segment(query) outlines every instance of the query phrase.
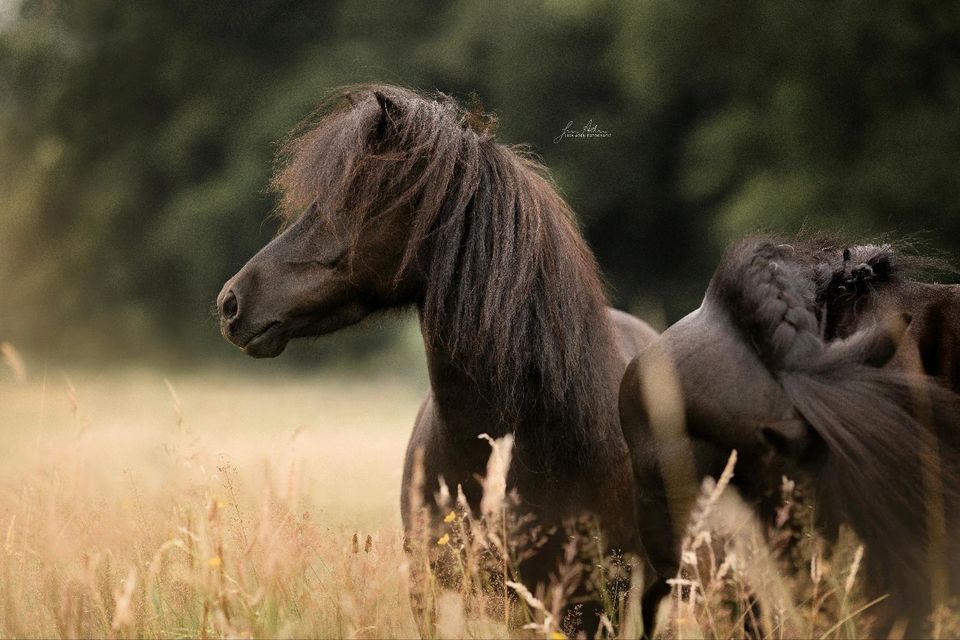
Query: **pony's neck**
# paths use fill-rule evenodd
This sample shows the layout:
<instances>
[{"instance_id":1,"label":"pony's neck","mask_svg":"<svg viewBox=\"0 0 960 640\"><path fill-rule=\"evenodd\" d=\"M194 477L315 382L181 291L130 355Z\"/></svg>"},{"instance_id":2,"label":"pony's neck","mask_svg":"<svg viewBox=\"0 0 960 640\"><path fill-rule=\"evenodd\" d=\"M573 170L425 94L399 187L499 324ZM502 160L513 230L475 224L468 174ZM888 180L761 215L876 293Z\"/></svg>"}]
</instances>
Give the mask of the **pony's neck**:
<instances>
[{"instance_id":1,"label":"pony's neck","mask_svg":"<svg viewBox=\"0 0 960 640\"><path fill-rule=\"evenodd\" d=\"M477 436L484 433L497 438L511 432L515 437L518 448L536 452L542 464L553 464L579 454L582 461L610 444L608 429L616 418L616 395L619 381L620 359L607 306L601 300L596 307L582 316L574 335L566 335L559 329L549 339L576 354L584 362L580 375L570 382L570 392L562 398L547 398L541 391L538 380L544 375L550 375L551 362L539 362L530 373L528 386L519 390L527 399L514 413L505 414L503 399L494 381L500 372L481 368L469 369L442 339L438 340L433 328L426 326L421 306L419 310L429 378L435 406L441 418L446 438L477 442Z\"/></svg>"},{"instance_id":2,"label":"pony's neck","mask_svg":"<svg viewBox=\"0 0 960 640\"><path fill-rule=\"evenodd\" d=\"M428 372L434 402L444 425L448 437L475 441L480 433L486 433L496 438L512 431L512 426L504 420L497 407L497 403L485 393L483 386L458 364L448 350L439 345L432 343L426 331L424 331L424 339Z\"/></svg>"},{"instance_id":3,"label":"pony's neck","mask_svg":"<svg viewBox=\"0 0 960 640\"><path fill-rule=\"evenodd\" d=\"M515 439L514 461L516 465L545 479L551 477L574 477L595 472L597 464L608 463L620 437L616 404L620 371L619 357L613 344L595 354L594 365L601 374L591 383L596 385L589 398L571 397L568 404L550 407L526 406L523 411L509 417L503 415L501 405L488 381L467 372L448 350L430 340L427 331L423 329L427 366L433 405L438 418L436 435L448 446L462 451L465 465L470 458L476 466L475 473L483 473L482 465L489 455L488 446L477 437L484 433L496 439L510 433ZM548 500L550 496L538 495L525 496L530 500ZM526 492L537 491L535 486L526 488Z\"/></svg>"},{"instance_id":4,"label":"pony's neck","mask_svg":"<svg viewBox=\"0 0 960 640\"><path fill-rule=\"evenodd\" d=\"M443 196L421 197L434 205L420 208L408 252L415 249L426 276L419 311L438 408L458 421L486 432L512 430L518 441L538 442L543 450L587 451L603 426L600 417L615 411L615 388L620 380L611 380L614 340L598 266L574 222L573 214L538 167L502 145L478 145L473 164L465 165L459 180L450 181Z\"/></svg>"}]
</instances>

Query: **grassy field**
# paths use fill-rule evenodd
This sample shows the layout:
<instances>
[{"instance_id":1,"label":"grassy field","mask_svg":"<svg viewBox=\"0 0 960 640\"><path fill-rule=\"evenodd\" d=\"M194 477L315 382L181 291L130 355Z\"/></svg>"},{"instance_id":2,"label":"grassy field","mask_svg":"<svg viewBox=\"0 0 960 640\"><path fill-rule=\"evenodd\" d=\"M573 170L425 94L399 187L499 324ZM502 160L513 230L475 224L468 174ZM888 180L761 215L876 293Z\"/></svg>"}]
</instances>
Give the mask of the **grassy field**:
<instances>
[{"instance_id":1,"label":"grassy field","mask_svg":"<svg viewBox=\"0 0 960 640\"><path fill-rule=\"evenodd\" d=\"M403 583L399 525L399 486L405 443L422 394L421 384L365 378L362 382L341 376L276 374L268 378L212 373L166 378L155 372L131 371L107 374L49 372L19 384L8 377L0 381L0 576L0 635L5 637L190 636L215 635L369 637L416 635ZM354 534L369 545L366 553L353 554Z\"/></svg>"},{"instance_id":2,"label":"grassy field","mask_svg":"<svg viewBox=\"0 0 960 640\"><path fill-rule=\"evenodd\" d=\"M412 572L399 529L399 484L405 444L424 389L423 375L295 374L272 368L262 375L223 370L167 377L155 371L33 373L20 383L5 373L0 382L0 637L415 637L418 631L408 603ZM674 590L688 595L661 609L662 630L673 637L855 637L863 633L870 604L859 597L859 559L854 540L829 557L809 535L784 565L776 546L792 535L785 516L781 530L763 531L722 487L705 492L685 545L686 568ZM508 635L502 620L485 616L474 595L438 595L438 637L484 637ZM551 612L563 598L514 592L516 607L529 625L528 637L562 637L562 629ZM618 603L620 614L606 631L629 637L639 634L638 583ZM451 509L449 535L426 542L440 554L464 544L464 516ZM471 565L470 543L462 554Z\"/></svg>"}]
</instances>

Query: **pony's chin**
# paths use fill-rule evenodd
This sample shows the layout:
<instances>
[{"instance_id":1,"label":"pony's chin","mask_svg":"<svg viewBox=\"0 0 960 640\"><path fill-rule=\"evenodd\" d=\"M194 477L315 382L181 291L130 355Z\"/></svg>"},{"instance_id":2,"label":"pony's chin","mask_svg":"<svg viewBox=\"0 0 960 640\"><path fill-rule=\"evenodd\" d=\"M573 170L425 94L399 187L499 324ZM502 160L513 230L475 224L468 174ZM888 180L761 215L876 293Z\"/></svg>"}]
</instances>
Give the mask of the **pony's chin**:
<instances>
[{"instance_id":1,"label":"pony's chin","mask_svg":"<svg viewBox=\"0 0 960 640\"><path fill-rule=\"evenodd\" d=\"M271 325L265 330L256 336L242 348L243 352L248 355L255 358L272 358L281 354L289 341L289 336L287 332L281 324L276 323Z\"/></svg>"}]
</instances>

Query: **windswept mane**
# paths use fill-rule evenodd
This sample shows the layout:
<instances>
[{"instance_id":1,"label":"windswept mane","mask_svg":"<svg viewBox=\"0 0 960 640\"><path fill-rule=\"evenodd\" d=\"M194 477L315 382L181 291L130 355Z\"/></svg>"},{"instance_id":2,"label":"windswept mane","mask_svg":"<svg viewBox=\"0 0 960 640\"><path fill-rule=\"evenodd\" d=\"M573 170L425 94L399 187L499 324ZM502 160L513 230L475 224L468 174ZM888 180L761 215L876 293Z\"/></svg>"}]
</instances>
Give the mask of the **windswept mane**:
<instances>
[{"instance_id":1,"label":"windswept mane","mask_svg":"<svg viewBox=\"0 0 960 640\"><path fill-rule=\"evenodd\" d=\"M577 446L610 394L598 354L609 352L612 342L604 292L595 260L578 231L572 213L549 180L546 170L522 150L495 142L495 120L476 105L466 110L447 95L428 97L393 86L359 86L340 91L281 150L274 186L282 195L282 215L293 218L314 202L321 211L340 212L354 240L388 211L408 216L410 231L398 280L408 268L422 273L427 285L420 304L426 340L449 351L456 363L479 383L507 421L534 415L541 421L580 424L580 438L570 438L570 446Z\"/></svg>"},{"instance_id":2,"label":"windswept mane","mask_svg":"<svg viewBox=\"0 0 960 640\"><path fill-rule=\"evenodd\" d=\"M888 361L897 343L886 326L861 321L854 334L830 338L823 326L827 319L824 309L841 298L855 301L885 288L915 286L907 276L912 266L930 266L924 259L899 261L892 245L826 246L784 242L775 238L758 236L734 245L724 258L711 285L708 300L726 309L735 325L785 391L793 406L819 437L825 452L813 474L821 510L831 522L849 521L867 545L874 582L893 592L898 602L920 606L929 601L931 575L958 570L957 559L947 556L943 535L951 535L960 522L960 397L921 373L880 366Z\"/></svg>"}]
</instances>

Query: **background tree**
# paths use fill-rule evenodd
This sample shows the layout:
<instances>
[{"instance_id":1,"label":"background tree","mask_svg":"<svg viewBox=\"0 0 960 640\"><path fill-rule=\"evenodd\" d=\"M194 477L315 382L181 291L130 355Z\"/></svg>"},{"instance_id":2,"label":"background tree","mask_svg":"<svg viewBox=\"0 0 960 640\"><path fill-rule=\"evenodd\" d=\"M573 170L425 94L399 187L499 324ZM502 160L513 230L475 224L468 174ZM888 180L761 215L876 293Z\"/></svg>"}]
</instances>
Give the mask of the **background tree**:
<instances>
[{"instance_id":1,"label":"background tree","mask_svg":"<svg viewBox=\"0 0 960 640\"><path fill-rule=\"evenodd\" d=\"M79 3L32 0L8 6L0 41L0 336L32 349L70 356L189 354L221 351L211 304L222 282L273 233L273 197L265 192L276 142L336 85L375 80L468 96L473 91L501 118L500 140L530 143L544 158L579 215L605 269L617 304L671 321L696 306L719 252L728 239L759 228L842 227L859 234L928 232L927 240L956 260L960 244L960 4L921 1L808 3L774 0L704 3L693 0L489 2L459 0L439 10L430 1L391 6L365 0L119 3L101 0ZM578 128L590 120L613 134L608 139L552 141L571 119ZM384 329L352 344L358 350L390 339Z\"/></svg>"}]
</instances>

